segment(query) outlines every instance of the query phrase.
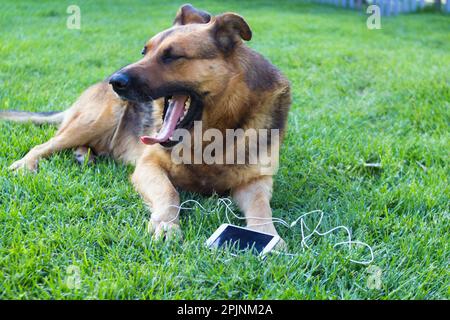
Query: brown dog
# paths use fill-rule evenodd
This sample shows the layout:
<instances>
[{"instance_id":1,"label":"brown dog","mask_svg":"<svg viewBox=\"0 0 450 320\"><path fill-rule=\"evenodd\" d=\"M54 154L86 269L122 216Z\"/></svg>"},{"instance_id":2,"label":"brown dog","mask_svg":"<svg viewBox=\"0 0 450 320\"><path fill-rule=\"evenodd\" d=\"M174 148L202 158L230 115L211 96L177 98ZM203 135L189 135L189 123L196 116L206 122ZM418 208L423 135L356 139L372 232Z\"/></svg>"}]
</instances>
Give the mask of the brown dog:
<instances>
[{"instance_id":1,"label":"brown dog","mask_svg":"<svg viewBox=\"0 0 450 320\"><path fill-rule=\"evenodd\" d=\"M272 64L244 44L242 40L250 40L252 35L249 27L241 16L231 13L214 16L208 24L178 25L160 33L149 40L144 49L144 58L126 67L111 77L110 82L117 93L123 98L136 103L145 103L157 99L154 104L154 118L156 131L153 136L140 137L143 142L150 145L138 160L132 182L152 209L149 229L157 237L170 234L179 229L178 214L179 196L176 188L204 193L230 193L235 201L246 216L248 226L268 233L277 234L271 219L272 215L270 205L273 172L264 174L258 164L240 164L174 163L172 150L178 143L171 138L177 130L184 129L192 134L194 121L201 121L203 133L212 128L225 136L226 129L278 129L282 138L291 101L289 83ZM268 137L270 147L278 147L280 140ZM187 145L195 144L195 137L181 141ZM235 148L226 141L221 142L227 148ZM183 151L193 154L195 150L191 147ZM252 150L246 150L246 159ZM233 149L232 153L236 154L237 150Z\"/></svg>"},{"instance_id":2,"label":"brown dog","mask_svg":"<svg viewBox=\"0 0 450 320\"><path fill-rule=\"evenodd\" d=\"M246 217L248 226L261 231L277 234L271 219L272 215L270 204L274 171L262 174L261 165L246 163L253 150L245 149L245 164L175 163L171 152L180 145L187 145L191 139L195 146L195 137L181 141L171 141L177 130L185 129L192 134L194 121L202 121L202 133L212 129L224 134L227 130L245 129L279 129L280 139L275 138L269 134L265 139L270 148L279 146L284 132L291 100L289 83L273 65L245 45L242 40L251 40L251 30L242 17L232 13L228 13L213 17L190 6L183 6L179 11L173 27L156 35L145 46L143 59L122 69L110 77L109 82L124 101L118 98L105 81L88 89L72 107L61 115L49 116L53 121L63 120L57 135L46 143L34 148L21 160L11 167L35 169L37 160L57 150L80 146L91 146L98 153L108 153L126 162L137 162L132 181L152 210L149 229L157 238L171 235L180 228L178 214L179 196L176 187L203 193L230 193ZM234 144L223 141L224 150L232 148L232 154L238 154ZM153 121L148 115L148 108L153 108ZM193 147L184 150L184 153L196 153ZM201 140L201 149L206 144Z\"/></svg>"},{"instance_id":3,"label":"brown dog","mask_svg":"<svg viewBox=\"0 0 450 320\"><path fill-rule=\"evenodd\" d=\"M145 146L139 141L139 137L145 134L149 134L152 127L152 101L134 102L121 99L112 89L111 85L106 80L88 88L70 108L63 112L36 113L30 112L0 111L0 119L22 122L30 121L38 124L45 123L60 124L59 129L53 138L46 142L33 148L21 159L15 162L9 168L13 170L26 169L32 171L37 171L39 159L50 156L54 152L76 147L75 153L76 159L80 162L93 160L94 154L101 155L109 155L117 160L134 165L143 152ZM208 23L211 16L206 12L196 9L189 5L184 5L178 11L174 21L174 25L181 25L195 23Z\"/></svg>"}]
</instances>

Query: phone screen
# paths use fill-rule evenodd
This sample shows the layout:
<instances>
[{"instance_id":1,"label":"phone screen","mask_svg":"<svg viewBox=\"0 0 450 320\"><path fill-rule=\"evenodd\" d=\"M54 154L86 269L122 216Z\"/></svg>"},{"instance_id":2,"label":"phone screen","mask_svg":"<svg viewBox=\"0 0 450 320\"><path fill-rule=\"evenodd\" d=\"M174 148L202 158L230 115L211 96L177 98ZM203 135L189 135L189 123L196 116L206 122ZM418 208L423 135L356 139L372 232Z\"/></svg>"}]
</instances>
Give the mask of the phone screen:
<instances>
[{"instance_id":1,"label":"phone screen","mask_svg":"<svg viewBox=\"0 0 450 320\"><path fill-rule=\"evenodd\" d=\"M275 236L261 233L247 229L245 229L230 225L228 225L223 231L215 240L211 245L211 247L227 247L235 249L242 251L251 249L256 251L257 253L261 253L268 244Z\"/></svg>"}]
</instances>

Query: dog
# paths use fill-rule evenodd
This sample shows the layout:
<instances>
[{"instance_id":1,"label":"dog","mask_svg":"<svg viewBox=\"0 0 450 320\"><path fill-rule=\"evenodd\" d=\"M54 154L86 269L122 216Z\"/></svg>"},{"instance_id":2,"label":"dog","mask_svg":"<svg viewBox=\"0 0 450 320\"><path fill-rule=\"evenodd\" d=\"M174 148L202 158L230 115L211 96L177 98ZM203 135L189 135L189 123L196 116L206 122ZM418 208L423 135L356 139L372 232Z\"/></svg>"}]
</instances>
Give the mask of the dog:
<instances>
[{"instance_id":1,"label":"dog","mask_svg":"<svg viewBox=\"0 0 450 320\"><path fill-rule=\"evenodd\" d=\"M152 37L144 47L142 59L121 69L103 82L88 89L70 109L60 114L24 116L10 113L9 118L41 121L62 122L56 136L45 143L32 149L25 157L12 165L12 169L25 168L36 171L38 160L58 150L76 147L92 147L96 153L107 153L120 160L137 165L130 179L152 211L148 229L155 238L167 238L181 234L178 217L180 201L177 188L206 194L217 193L230 195L245 215L248 227L271 234L278 235L272 221L271 199L274 170L263 175L260 164L178 163L173 161L173 150L191 141L196 142L194 137L177 140L172 139L176 131L183 130L192 133L195 129L195 123L202 123L202 134L211 128L222 134L231 129L279 130L279 140L270 135L265 139L271 149L280 147L286 129L287 117L291 103L290 83L274 65L242 42L251 40L252 32L244 18L234 13L227 13L214 16L188 5L180 7L172 27ZM195 153L195 147L190 147L183 153ZM238 150L227 144L225 148L232 148L232 153L237 154ZM251 150L245 149L246 161Z\"/></svg>"},{"instance_id":2,"label":"dog","mask_svg":"<svg viewBox=\"0 0 450 320\"><path fill-rule=\"evenodd\" d=\"M196 121L201 123L203 133L210 129L223 134L230 129L279 130L279 139L267 138L270 147L279 147L286 129L287 117L291 102L290 84L280 71L261 55L245 45L244 41L249 41L253 35L245 19L233 12L210 17L209 23L177 25L156 35L147 42L143 51L144 57L111 76L110 83L117 94L124 99L136 103L148 103L153 100L154 135L142 136L141 141L148 145L139 159L131 179L136 189L151 208L152 212L148 230L158 238L179 233L179 189L208 194L212 192L230 195L245 215L248 227L271 234L278 235L271 219L272 215L270 204L274 171L263 174L259 164L178 163L173 161L173 150L180 143L192 146L196 142L194 137L178 140L171 139L177 130L184 130L194 134ZM195 147L183 151L193 154ZM250 150L245 150L247 159ZM233 149L235 155L239 150Z\"/></svg>"},{"instance_id":3,"label":"dog","mask_svg":"<svg viewBox=\"0 0 450 320\"><path fill-rule=\"evenodd\" d=\"M152 115L152 101L140 102L134 102L122 99L113 91L108 79L92 86L85 91L70 108L62 112L40 112L0 111L0 119L21 122L32 122L38 124L48 123L61 125L55 135L48 141L31 149L23 158L15 162L10 167L11 171L25 169L32 172L37 172L39 160L49 156L53 153L61 150L75 148L74 154L79 163L94 162L94 155L108 155L121 162L134 165L143 152L145 146L140 142L139 137L150 132L153 126ZM190 5L184 5L178 11L172 25L180 25L198 23L207 23L210 19L209 13L194 8Z\"/></svg>"}]
</instances>

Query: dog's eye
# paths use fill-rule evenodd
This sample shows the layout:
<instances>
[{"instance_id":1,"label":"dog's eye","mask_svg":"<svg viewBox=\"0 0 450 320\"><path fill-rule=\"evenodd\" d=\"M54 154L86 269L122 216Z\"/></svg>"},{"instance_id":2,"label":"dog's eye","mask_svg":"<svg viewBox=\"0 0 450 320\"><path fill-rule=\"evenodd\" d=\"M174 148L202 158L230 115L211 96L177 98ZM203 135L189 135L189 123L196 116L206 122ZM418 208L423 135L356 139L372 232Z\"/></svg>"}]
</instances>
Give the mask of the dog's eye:
<instances>
[{"instance_id":1,"label":"dog's eye","mask_svg":"<svg viewBox=\"0 0 450 320\"><path fill-rule=\"evenodd\" d=\"M145 47L143 48L141 54L144 55L147 53L147 46L143 46Z\"/></svg>"},{"instance_id":2,"label":"dog's eye","mask_svg":"<svg viewBox=\"0 0 450 320\"><path fill-rule=\"evenodd\" d=\"M163 55L162 53L161 59L164 64L168 64L176 60L178 60L185 57L183 55L175 54L172 52L171 48L164 50Z\"/></svg>"}]
</instances>

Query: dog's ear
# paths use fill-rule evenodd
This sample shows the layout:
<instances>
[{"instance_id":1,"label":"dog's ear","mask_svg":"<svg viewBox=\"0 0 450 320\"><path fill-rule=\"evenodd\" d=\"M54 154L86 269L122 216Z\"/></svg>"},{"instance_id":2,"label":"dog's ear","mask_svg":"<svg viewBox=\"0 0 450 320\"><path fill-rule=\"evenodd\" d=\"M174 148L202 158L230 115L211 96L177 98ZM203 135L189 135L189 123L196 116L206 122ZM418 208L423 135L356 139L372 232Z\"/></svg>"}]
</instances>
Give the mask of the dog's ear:
<instances>
[{"instance_id":1,"label":"dog's ear","mask_svg":"<svg viewBox=\"0 0 450 320\"><path fill-rule=\"evenodd\" d=\"M224 13L213 18L212 25L212 29L213 35L217 42L219 48L225 52L229 52L234 48L236 44L242 41L241 39L248 41L252 39L252 33L250 28L246 21L239 15L232 13Z\"/></svg>"},{"instance_id":2,"label":"dog's ear","mask_svg":"<svg viewBox=\"0 0 450 320\"><path fill-rule=\"evenodd\" d=\"M185 4L180 7L178 11L174 20L173 25L182 25L198 23L203 24L207 23L211 20L211 16L208 12L194 8L191 4Z\"/></svg>"}]
</instances>

